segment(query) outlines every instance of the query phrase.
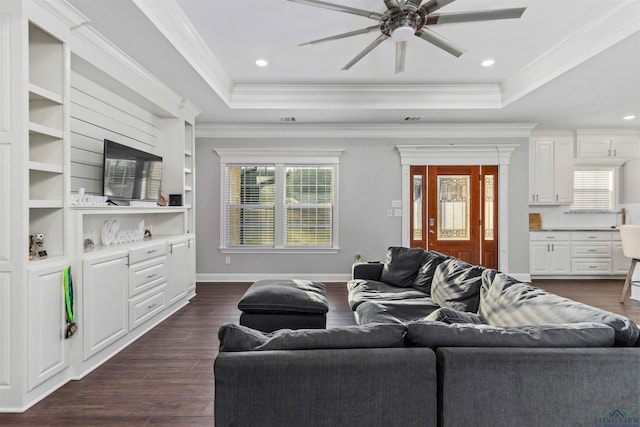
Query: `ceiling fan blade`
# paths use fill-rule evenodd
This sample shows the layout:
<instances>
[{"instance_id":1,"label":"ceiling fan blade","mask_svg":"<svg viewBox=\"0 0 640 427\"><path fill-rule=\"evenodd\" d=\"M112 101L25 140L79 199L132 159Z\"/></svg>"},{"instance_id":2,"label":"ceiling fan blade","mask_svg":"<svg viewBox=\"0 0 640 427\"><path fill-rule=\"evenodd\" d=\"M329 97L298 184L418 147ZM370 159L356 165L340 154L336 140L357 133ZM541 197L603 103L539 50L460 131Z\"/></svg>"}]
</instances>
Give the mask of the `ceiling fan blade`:
<instances>
[{"instance_id":1,"label":"ceiling fan blade","mask_svg":"<svg viewBox=\"0 0 640 427\"><path fill-rule=\"evenodd\" d=\"M425 27L423 27L416 32L417 36L434 45L457 57L458 57L464 53L464 50L452 42L448 40L442 36L431 30Z\"/></svg>"},{"instance_id":2,"label":"ceiling fan blade","mask_svg":"<svg viewBox=\"0 0 640 427\"><path fill-rule=\"evenodd\" d=\"M384 34L382 34L377 38L369 45L341 69L343 70L348 70L365 56L386 39L390 37Z\"/></svg>"},{"instance_id":3,"label":"ceiling fan blade","mask_svg":"<svg viewBox=\"0 0 640 427\"><path fill-rule=\"evenodd\" d=\"M404 72L405 64L407 41L400 41L396 43L396 55L395 74L399 73Z\"/></svg>"},{"instance_id":4,"label":"ceiling fan blade","mask_svg":"<svg viewBox=\"0 0 640 427\"><path fill-rule=\"evenodd\" d=\"M422 0L406 0L405 5L405 9L409 9L413 11L417 10L422 2Z\"/></svg>"},{"instance_id":5,"label":"ceiling fan blade","mask_svg":"<svg viewBox=\"0 0 640 427\"><path fill-rule=\"evenodd\" d=\"M463 12L456 12L440 14L432 14L427 17L427 21L425 25L443 24L452 23L468 22L492 20L511 19L515 19L520 18L526 9L526 7L522 7L520 8L510 8L481 11Z\"/></svg>"},{"instance_id":6,"label":"ceiling fan blade","mask_svg":"<svg viewBox=\"0 0 640 427\"><path fill-rule=\"evenodd\" d=\"M398 0L384 0L384 2L388 10L399 9L400 9L400 2L399 4Z\"/></svg>"},{"instance_id":7,"label":"ceiling fan blade","mask_svg":"<svg viewBox=\"0 0 640 427\"><path fill-rule=\"evenodd\" d=\"M322 1L318 0L288 0L298 3L333 10L357 15L362 16L376 20L380 20L383 16L381 13L373 11L368 11L337 4Z\"/></svg>"},{"instance_id":8,"label":"ceiling fan blade","mask_svg":"<svg viewBox=\"0 0 640 427\"><path fill-rule=\"evenodd\" d=\"M306 46L324 42L334 40L345 38L357 35L369 33L370 32L379 30L379 26L372 26L366 28L336 35L328 37L307 42L300 44L300 46Z\"/></svg>"},{"instance_id":9,"label":"ceiling fan blade","mask_svg":"<svg viewBox=\"0 0 640 427\"><path fill-rule=\"evenodd\" d=\"M429 0L419 8L425 15L428 15L451 3L456 0Z\"/></svg>"}]
</instances>

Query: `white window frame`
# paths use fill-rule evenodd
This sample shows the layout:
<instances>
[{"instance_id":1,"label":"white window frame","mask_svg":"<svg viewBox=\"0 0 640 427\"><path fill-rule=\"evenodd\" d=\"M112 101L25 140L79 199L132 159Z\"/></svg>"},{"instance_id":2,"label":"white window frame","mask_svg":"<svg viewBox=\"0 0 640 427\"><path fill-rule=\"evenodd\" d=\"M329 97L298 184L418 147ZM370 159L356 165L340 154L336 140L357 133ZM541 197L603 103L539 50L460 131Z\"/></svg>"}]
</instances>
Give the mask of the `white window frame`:
<instances>
[{"instance_id":1,"label":"white window frame","mask_svg":"<svg viewBox=\"0 0 640 427\"><path fill-rule=\"evenodd\" d=\"M219 250L224 253L337 253L339 249L339 230L338 223L339 201L339 162L343 149L266 149L232 148L216 148L212 150L220 157L220 241ZM332 235L332 246L287 246L284 241L284 181L276 179L276 201L274 247L258 246L227 246L226 241L225 194L227 166L240 165L249 165L272 164L276 166L276 177L283 176L285 165L305 165L332 166L334 175L333 192Z\"/></svg>"},{"instance_id":2,"label":"white window frame","mask_svg":"<svg viewBox=\"0 0 640 427\"><path fill-rule=\"evenodd\" d=\"M582 165L574 167L574 173L576 170L593 171L608 171L612 172L612 201L610 209L587 209L575 208L573 202L569 207L569 212L574 213L615 213L617 209L619 197L619 167L611 166L595 166ZM575 188L575 179L572 190L575 198L576 191Z\"/></svg>"}]
</instances>

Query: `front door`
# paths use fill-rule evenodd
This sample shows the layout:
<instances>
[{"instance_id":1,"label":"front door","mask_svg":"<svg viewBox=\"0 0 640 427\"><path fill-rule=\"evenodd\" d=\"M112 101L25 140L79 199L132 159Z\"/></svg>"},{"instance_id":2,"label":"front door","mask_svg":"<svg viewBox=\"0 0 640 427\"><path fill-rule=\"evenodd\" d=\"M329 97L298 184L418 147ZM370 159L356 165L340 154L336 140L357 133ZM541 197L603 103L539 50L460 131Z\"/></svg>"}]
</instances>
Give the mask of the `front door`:
<instances>
[{"instance_id":1,"label":"front door","mask_svg":"<svg viewBox=\"0 0 640 427\"><path fill-rule=\"evenodd\" d=\"M415 247L422 247L459 258L474 265L482 265L492 268L498 268L497 245L497 166L411 166L412 190L410 244Z\"/></svg>"}]
</instances>

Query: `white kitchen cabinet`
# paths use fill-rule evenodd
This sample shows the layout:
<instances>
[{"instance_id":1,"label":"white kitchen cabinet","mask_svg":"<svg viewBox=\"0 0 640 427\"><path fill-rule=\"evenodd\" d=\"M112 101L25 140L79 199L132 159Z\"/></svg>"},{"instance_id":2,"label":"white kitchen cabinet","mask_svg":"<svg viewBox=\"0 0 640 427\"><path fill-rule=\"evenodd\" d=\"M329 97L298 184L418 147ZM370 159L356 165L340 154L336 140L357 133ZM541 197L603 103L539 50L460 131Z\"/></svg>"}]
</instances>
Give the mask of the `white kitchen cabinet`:
<instances>
[{"instance_id":1,"label":"white kitchen cabinet","mask_svg":"<svg viewBox=\"0 0 640 427\"><path fill-rule=\"evenodd\" d=\"M169 260L170 266L169 289L169 302L172 303L180 299L186 294L189 284L190 276L189 267L190 263L189 256L188 238L183 238L169 243Z\"/></svg>"},{"instance_id":2,"label":"white kitchen cabinet","mask_svg":"<svg viewBox=\"0 0 640 427\"><path fill-rule=\"evenodd\" d=\"M83 320L82 324L83 338L83 360L86 360L127 334L128 330L128 306L127 302L128 278L128 254L126 250L98 257L85 259L83 263Z\"/></svg>"},{"instance_id":3,"label":"white kitchen cabinet","mask_svg":"<svg viewBox=\"0 0 640 427\"><path fill-rule=\"evenodd\" d=\"M63 371L69 366L67 349L65 337L66 327L65 313L64 276L65 265L56 264L40 266L29 269L27 287L29 303L27 307L28 353L27 389L30 391L39 385Z\"/></svg>"},{"instance_id":4,"label":"white kitchen cabinet","mask_svg":"<svg viewBox=\"0 0 640 427\"><path fill-rule=\"evenodd\" d=\"M550 205L571 204L573 196L573 139L569 136L563 134L546 136L538 135L532 138L530 145L530 193L529 200L530 204L546 204Z\"/></svg>"},{"instance_id":5,"label":"white kitchen cabinet","mask_svg":"<svg viewBox=\"0 0 640 427\"><path fill-rule=\"evenodd\" d=\"M571 273L571 264L570 233L564 232L532 232L530 235L530 269L532 275L562 275Z\"/></svg>"},{"instance_id":6,"label":"white kitchen cabinet","mask_svg":"<svg viewBox=\"0 0 640 427\"><path fill-rule=\"evenodd\" d=\"M582 130L578 131L577 148L577 157L581 159L631 159L640 158L640 138L637 132L629 131L603 130L592 130L586 131Z\"/></svg>"}]
</instances>

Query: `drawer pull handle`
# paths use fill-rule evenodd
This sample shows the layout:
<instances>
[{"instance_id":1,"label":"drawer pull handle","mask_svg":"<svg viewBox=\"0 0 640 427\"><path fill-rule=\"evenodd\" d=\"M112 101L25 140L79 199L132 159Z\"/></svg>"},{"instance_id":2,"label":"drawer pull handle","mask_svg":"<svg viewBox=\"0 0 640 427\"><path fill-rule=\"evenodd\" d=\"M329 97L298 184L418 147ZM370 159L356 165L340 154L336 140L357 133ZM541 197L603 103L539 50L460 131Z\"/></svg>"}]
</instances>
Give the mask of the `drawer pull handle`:
<instances>
[{"instance_id":1,"label":"drawer pull handle","mask_svg":"<svg viewBox=\"0 0 640 427\"><path fill-rule=\"evenodd\" d=\"M595 249L589 249L588 252L597 252L597 250Z\"/></svg>"},{"instance_id":2,"label":"drawer pull handle","mask_svg":"<svg viewBox=\"0 0 640 427\"><path fill-rule=\"evenodd\" d=\"M151 274L146 277L149 279L153 278L157 276L157 274Z\"/></svg>"},{"instance_id":3,"label":"drawer pull handle","mask_svg":"<svg viewBox=\"0 0 640 427\"><path fill-rule=\"evenodd\" d=\"M147 254L151 254L157 252L157 249L152 249L154 250L147 250Z\"/></svg>"},{"instance_id":4,"label":"drawer pull handle","mask_svg":"<svg viewBox=\"0 0 640 427\"><path fill-rule=\"evenodd\" d=\"M554 239L557 237L555 236L546 236L546 239Z\"/></svg>"},{"instance_id":5,"label":"drawer pull handle","mask_svg":"<svg viewBox=\"0 0 640 427\"><path fill-rule=\"evenodd\" d=\"M588 236L588 239L595 239L598 237L596 236Z\"/></svg>"},{"instance_id":6,"label":"drawer pull handle","mask_svg":"<svg viewBox=\"0 0 640 427\"><path fill-rule=\"evenodd\" d=\"M587 267L590 269L594 269L598 268L598 267L594 265L591 265Z\"/></svg>"},{"instance_id":7,"label":"drawer pull handle","mask_svg":"<svg viewBox=\"0 0 640 427\"><path fill-rule=\"evenodd\" d=\"M157 301L156 303L153 303L147 306L148 309L152 309L156 307L158 305Z\"/></svg>"}]
</instances>

